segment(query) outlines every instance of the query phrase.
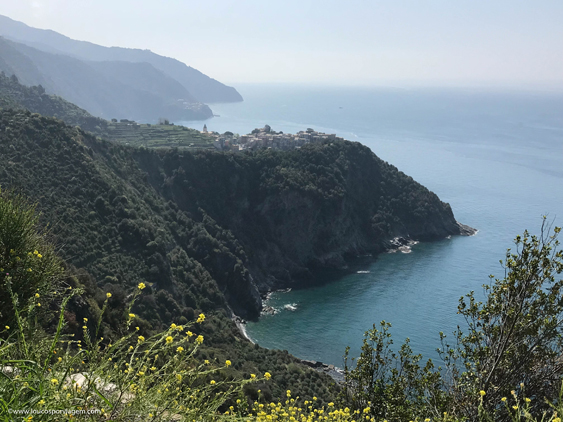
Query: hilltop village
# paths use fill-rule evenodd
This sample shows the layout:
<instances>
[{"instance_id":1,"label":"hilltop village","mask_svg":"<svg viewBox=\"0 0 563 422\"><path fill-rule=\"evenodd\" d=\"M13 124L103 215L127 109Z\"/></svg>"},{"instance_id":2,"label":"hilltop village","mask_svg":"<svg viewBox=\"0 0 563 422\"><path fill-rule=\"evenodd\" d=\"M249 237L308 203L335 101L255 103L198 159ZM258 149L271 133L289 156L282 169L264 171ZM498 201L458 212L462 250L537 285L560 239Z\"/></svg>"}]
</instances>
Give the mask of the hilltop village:
<instances>
[{"instance_id":1,"label":"hilltop village","mask_svg":"<svg viewBox=\"0 0 563 422\"><path fill-rule=\"evenodd\" d=\"M297 149L306 144L320 142L327 140L343 140L343 138L338 137L334 134L327 134L316 131L310 128L295 134L288 134L272 131L270 126L268 125L260 129L255 129L249 134L240 136L231 132L225 132L223 135L216 132L208 132L205 124L202 132L215 138L213 142L215 148L224 151L240 151L250 149L275 149L284 150Z\"/></svg>"}]
</instances>

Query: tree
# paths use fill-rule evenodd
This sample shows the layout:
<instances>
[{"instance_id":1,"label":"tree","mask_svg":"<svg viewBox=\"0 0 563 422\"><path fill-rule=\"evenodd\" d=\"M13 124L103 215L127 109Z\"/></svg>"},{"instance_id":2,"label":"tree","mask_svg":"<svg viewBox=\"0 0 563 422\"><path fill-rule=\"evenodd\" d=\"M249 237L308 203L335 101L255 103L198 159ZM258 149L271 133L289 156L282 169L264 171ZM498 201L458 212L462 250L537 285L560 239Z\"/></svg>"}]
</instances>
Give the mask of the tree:
<instances>
[{"instance_id":1,"label":"tree","mask_svg":"<svg viewBox=\"0 0 563 422\"><path fill-rule=\"evenodd\" d=\"M460 299L458 311L467 321L466 333L459 326L454 335L456 343L455 348L448 345L443 334L441 352L450 376L449 391L456 405L455 412L471 419L476 419L480 390L485 393L482 399L484 409L499 419L503 419L504 407L499 406L503 397L510 397L512 391L521 398L527 392L537 398L532 403L531 412L537 415L547 407L543 399L555 400L558 396L563 372L563 298L562 294L563 280L557 278L563 271L563 257L557 237L561 229L556 226L552 232L544 217L540 236L530 235L527 231L515 239L516 251L508 250L504 261L500 261L506 271L503 279L496 279L491 275L491 283L483 286L485 295L484 302L477 301L473 291Z\"/></svg>"},{"instance_id":2,"label":"tree","mask_svg":"<svg viewBox=\"0 0 563 422\"><path fill-rule=\"evenodd\" d=\"M418 419L422 420L431 413L438 415L446 406L447 398L441 387L441 377L440 372L436 371L430 359L423 368L419 364L423 356L413 354L407 339L398 352L392 352L393 341L389 332L390 324L382 320L379 330L374 324L373 328L365 333L361 354L352 370L348 369L348 359L349 347L345 353L345 383L340 396L343 405L371 416L376 420L405 421Z\"/></svg>"},{"instance_id":3,"label":"tree","mask_svg":"<svg viewBox=\"0 0 563 422\"><path fill-rule=\"evenodd\" d=\"M360 411L367 405L372 416L391 420L412 420L431 416L438 417L444 412L465 420L478 420L485 415L491 420L511 420L510 412L517 398L521 404L528 397L527 411L538 418L549 407L545 399L555 403L559 399L563 370L563 281L559 276L563 271L563 257L557 238L561 228L550 226L544 218L539 237L526 232L515 239L516 251L508 250L502 263L506 273L502 279L489 278L491 283L484 285L484 302L477 301L473 291L459 300L458 312L466 319L466 328L458 327L454 334L455 345L448 344L446 336L441 332L442 348L438 350L445 364L445 371L435 370L430 360L423 368L418 365L422 357L413 354L407 341L396 354L391 351L392 340L388 330L390 324L382 322L379 331L375 327L366 333L361 353L353 369L345 368L345 386L342 396L344 404ZM508 398L513 401L511 406L506 405Z\"/></svg>"}]
</instances>

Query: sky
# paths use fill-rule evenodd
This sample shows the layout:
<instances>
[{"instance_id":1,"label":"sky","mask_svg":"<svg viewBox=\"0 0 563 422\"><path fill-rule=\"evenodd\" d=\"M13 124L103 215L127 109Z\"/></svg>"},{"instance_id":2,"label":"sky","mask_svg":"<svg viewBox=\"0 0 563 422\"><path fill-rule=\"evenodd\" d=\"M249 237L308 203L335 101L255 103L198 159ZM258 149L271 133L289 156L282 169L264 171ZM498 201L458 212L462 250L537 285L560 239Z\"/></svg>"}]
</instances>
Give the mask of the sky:
<instances>
[{"instance_id":1,"label":"sky","mask_svg":"<svg viewBox=\"0 0 563 422\"><path fill-rule=\"evenodd\" d=\"M474 85L511 86L563 86L563 0L557 0L287 0L29 0L0 0L0 14L38 28L51 29L70 37L103 45L148 49L156 53L178 59L212 77L226 83L298 83L328 85L394 85L465 86Z\"/></svg>"}]
</instances>

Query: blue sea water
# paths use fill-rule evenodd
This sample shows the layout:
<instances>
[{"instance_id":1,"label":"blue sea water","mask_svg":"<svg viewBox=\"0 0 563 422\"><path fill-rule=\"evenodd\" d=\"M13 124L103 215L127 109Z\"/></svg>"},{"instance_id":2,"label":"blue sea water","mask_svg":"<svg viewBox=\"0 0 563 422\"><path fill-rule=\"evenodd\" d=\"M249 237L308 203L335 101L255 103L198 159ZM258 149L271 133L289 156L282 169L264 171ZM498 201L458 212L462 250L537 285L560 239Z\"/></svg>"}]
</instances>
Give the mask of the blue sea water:
<instances>
[{"instance_id":1,"label":"blue sea water","mask_svg":"<svg viewBox=\"0 0 563 422\"><path fill-rule=\"evenodd\" d=\"M414 351L436 360L440 331L449 334L462 322L456 312L459 297L473 290L479 292L490 274L501 276L505 273L499 262L515 236L527 229L534 233L539 231L543 214L563 226L563 93L477 90L471 89L336 88L277 85L244 85L236 87L246 100L242 103L210 105L218 116L205 122L211 131L245 133L268 124L276 131L295 132L310 127L322 132L333 133L368 146L372 151L436 193L444 201L450 203L457 220L480 230L474 237L458 237L414 246L410 254L397 253L380 255L376 260L362 260L354 263L354 270L366 272L327 277L327 283L313 288L274 293L268 304L279 310L278 314L262 316L259 322L246 324L249 336L262 346L287 350L300 358L318 360L342 367L345 347L351 345L351 356L358 356L364 332L382 320L389 321L396 345L409 336ZM200 129L204 122L178 122Z\"/></svg>"}]
</instances>

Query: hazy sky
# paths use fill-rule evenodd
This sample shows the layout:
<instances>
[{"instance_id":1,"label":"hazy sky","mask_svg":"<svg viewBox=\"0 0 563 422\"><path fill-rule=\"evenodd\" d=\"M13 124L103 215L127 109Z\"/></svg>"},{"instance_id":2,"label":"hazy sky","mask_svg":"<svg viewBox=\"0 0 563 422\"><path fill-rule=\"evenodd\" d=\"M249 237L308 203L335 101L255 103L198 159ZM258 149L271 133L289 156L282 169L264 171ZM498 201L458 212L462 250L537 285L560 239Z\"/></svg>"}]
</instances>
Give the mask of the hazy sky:
<instances>
[{"instance_id":1,"label":"hazy sky","mask_svg":"<svg viewBox=\"0 0 563 422\"><path fill-rule=\"evenodd\" d=\"M35 27L51 29L75 39L90 41L101 45L143 48L178 59L223 82L234 84L238 82L288 82L379 85L401 83L451 85L478 84L521 85L563 84L563 0L283 0L197 0L0 0L0 13Z\"/></svg>"}]
</instances>

